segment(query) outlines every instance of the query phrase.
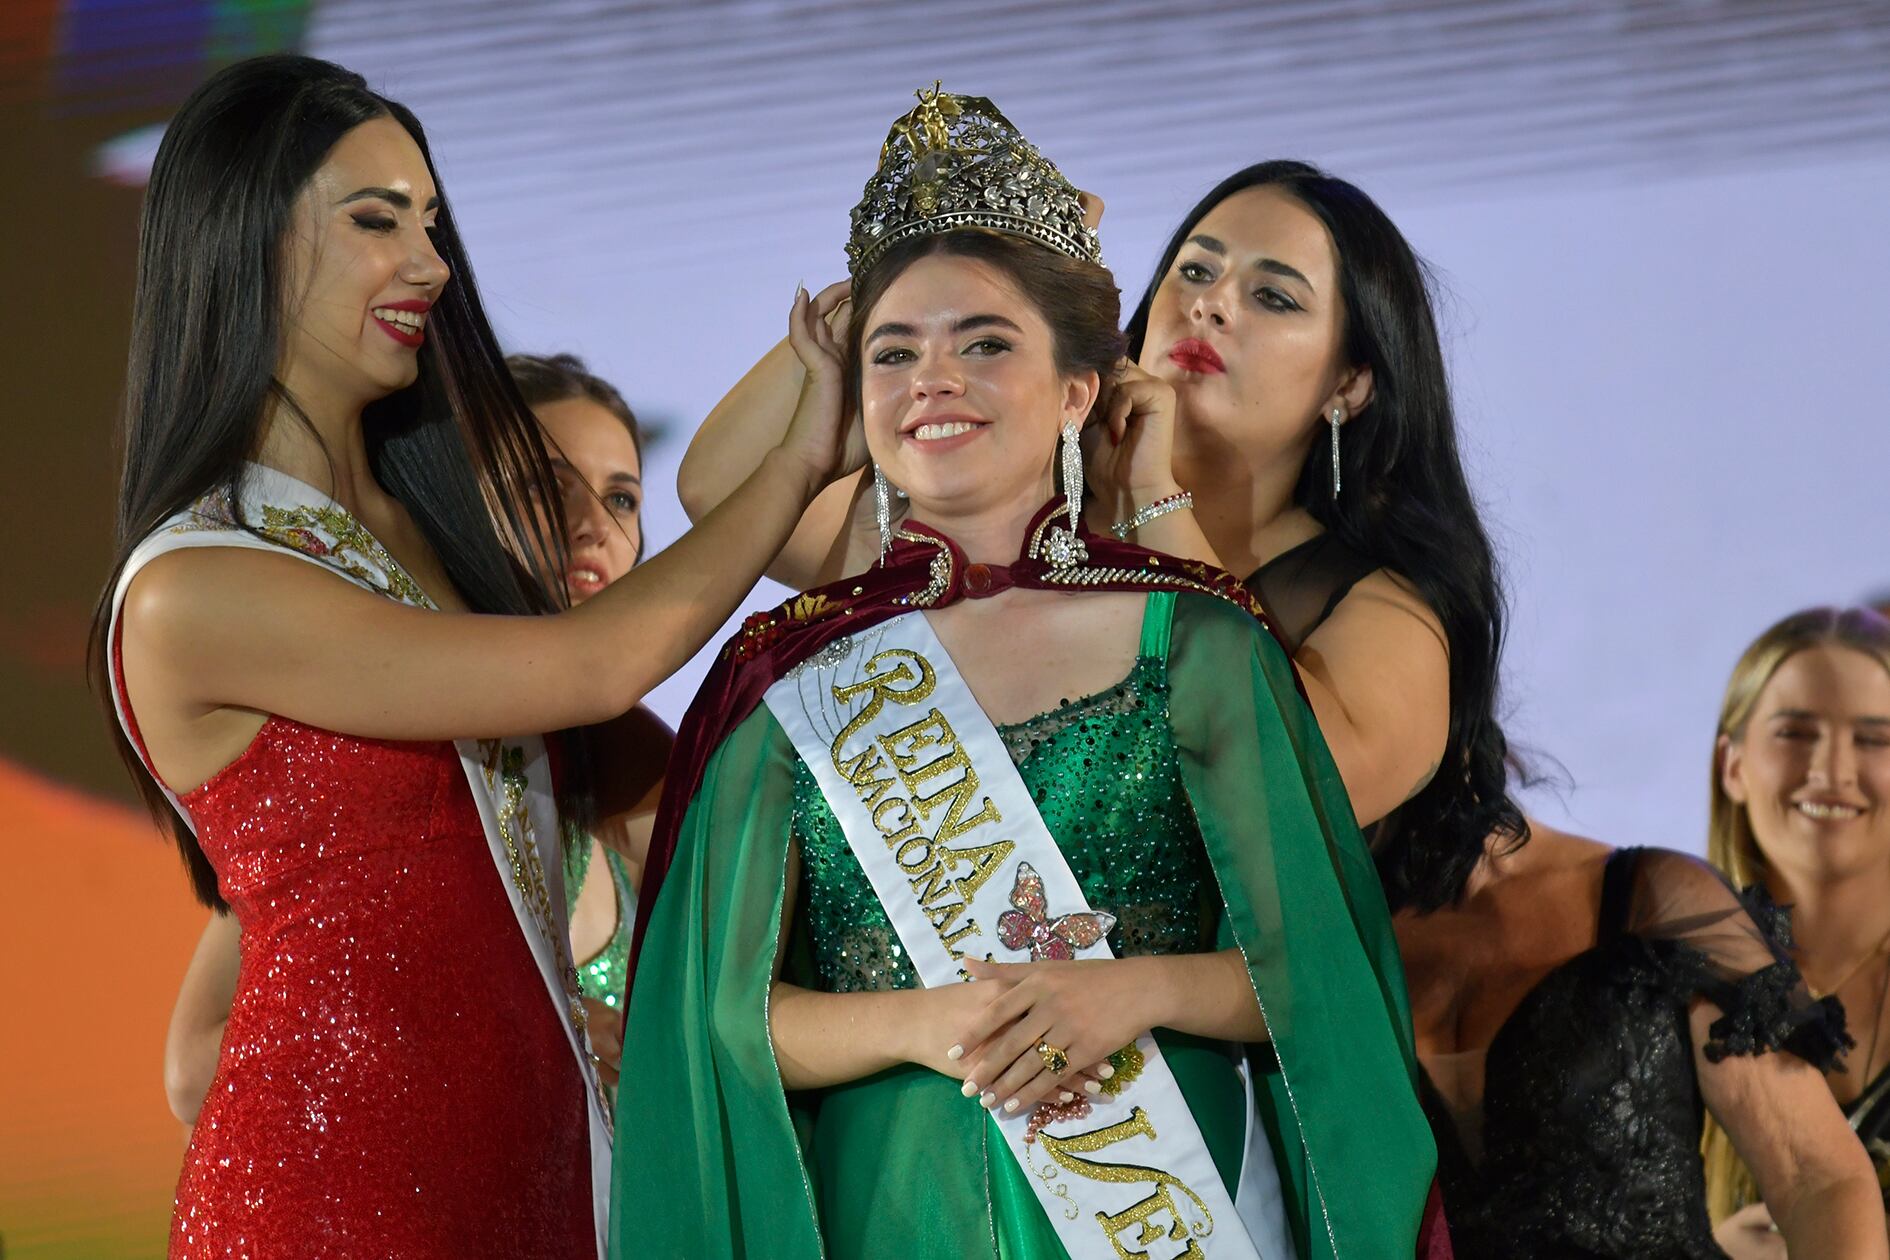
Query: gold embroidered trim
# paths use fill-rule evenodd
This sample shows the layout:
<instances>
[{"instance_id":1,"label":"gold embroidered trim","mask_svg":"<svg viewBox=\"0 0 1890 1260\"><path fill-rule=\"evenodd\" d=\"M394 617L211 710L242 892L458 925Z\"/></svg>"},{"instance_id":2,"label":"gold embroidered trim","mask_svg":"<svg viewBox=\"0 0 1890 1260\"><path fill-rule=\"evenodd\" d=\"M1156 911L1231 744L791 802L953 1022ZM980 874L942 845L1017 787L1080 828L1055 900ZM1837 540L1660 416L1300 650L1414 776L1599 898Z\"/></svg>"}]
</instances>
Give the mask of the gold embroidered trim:
<instances>
[{"instance_id":1,"label":"gold embroidered trim","mask_svg":"<svg viewBox=\"0 0 1890 1260\"><path fill-rule=\"evenodd\" d=\"M272 542L323 562L361 583L388 594L402 602L431 610L437 607L386 548L346 509L332 503L324 506L299 505L289 509L264 503L258 534ZM171 527L171 534L240 529L236 512L227 495L218 490L198 500L190 510L190 519Z\"/></svg>"},{"instance_id":2,"label":"gold embroidered trim","mask_svg":"<svg viewBox=\"0 0 1890 1260\"><path fill-rule=\"evenodd\" d=\"M1114 567L1075 567L1066 569L1051 569L1041 576L1046 584L1070 586L1092 586L1105 583L1122 582L1154 589L1171 589L1206 594L1240 606L1237 598L1213 585L1193 579L1171 571Z\"/></svg>"},{"instance_id":3,"label":"gold embroidered trim","mask_svg":"<svg viewBox=\"0 0 1890 1260\"><path fill-rule=\"evenodd\" d=\"M895 602L903 606L926 608L934 606L950 588L953 571L953 563L950 549L935 538L901 529L895 534L898 539L932 546L936 549L929 566L930 579L924 588L907 596L899 597Z\"/></svg>"},{"instance_id":4,"label":"gold embroidered trim","mask_svg":"<svg viewBox=\"0 0 1890 1260\"><path fill-rule=\"evenodd\" d=\"M553 909L544 868L526 801L528 786L523 749L494 739L480 741L482 777L492 798L498 829L509 863L513 882L536 927L551 945L571 1024L580 1044L588 1047L588 1013L583 1003L580 974L572 959L568 938ZM598 1060L594 1052L588 1056L587 1071L595 1078ZM614 1119L605 1108L606 1132L614 1130Z\"/></svg>"}]
</instances>

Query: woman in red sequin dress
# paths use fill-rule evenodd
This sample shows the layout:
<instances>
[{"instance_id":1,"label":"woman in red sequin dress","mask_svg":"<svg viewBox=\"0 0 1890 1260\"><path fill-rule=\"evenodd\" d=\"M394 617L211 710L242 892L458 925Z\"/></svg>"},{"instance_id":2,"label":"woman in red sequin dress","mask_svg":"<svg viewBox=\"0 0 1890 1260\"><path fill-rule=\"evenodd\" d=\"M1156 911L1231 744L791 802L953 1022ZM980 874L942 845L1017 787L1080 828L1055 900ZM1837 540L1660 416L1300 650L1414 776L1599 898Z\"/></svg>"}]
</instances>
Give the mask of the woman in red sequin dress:
<instances>
[{"instance_id":1,"label":"woman in red sequin dress","mask_svg":"<svg viewBox=\"0 0 1890 1260\"><path fill-rule=\"evenodd\" d=\"M544 444L501 361L415 118L344 69L281 55L236 64L205 83L171 123L154 165L142 227L115 570L94 627L94 662L139 785L173 830L201 900L232 911L242 930L242 964L223 1051L179 1181L172 1255L587 1256L597 1254L609 1181L608 1113L600 1103L566 938L549 749L536 733L610 722L695 651L734 608L842 456L828 414L838 381L813 382L817 403L727 510L580 608L562 612L563 515ZM613 773L608 727L564 757L563 791L608 816L642 786Z\"/></svg>"}]
</instances>

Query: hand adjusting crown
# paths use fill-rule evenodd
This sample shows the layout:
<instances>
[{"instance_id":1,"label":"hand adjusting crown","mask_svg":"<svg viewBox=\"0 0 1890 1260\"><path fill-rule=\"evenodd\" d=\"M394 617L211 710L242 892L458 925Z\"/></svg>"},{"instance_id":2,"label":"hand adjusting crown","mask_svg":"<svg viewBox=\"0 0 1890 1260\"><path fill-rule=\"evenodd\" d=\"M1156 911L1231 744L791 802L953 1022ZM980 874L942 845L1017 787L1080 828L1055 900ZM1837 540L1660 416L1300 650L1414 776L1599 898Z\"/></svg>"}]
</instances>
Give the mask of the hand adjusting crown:
<instances>
[{"instance_id":1,"label":"hand adjusting crown","mask_svg":"<svg viewBox=\"0 0 1890 1260\"><path fill-rule=\"evenodd\" d=\"M881 151L878 169L866 184L861 202L853 209L847 251L850 276L858 279L890 245L905 239L963 228L982 228L1025 237L1068 256L1100 263L1099 235L1085 221L1077 190L987 98L943 93L937 81L932 90L918 89L919 105L894 123Z\"/></svg>"}]
</instances>

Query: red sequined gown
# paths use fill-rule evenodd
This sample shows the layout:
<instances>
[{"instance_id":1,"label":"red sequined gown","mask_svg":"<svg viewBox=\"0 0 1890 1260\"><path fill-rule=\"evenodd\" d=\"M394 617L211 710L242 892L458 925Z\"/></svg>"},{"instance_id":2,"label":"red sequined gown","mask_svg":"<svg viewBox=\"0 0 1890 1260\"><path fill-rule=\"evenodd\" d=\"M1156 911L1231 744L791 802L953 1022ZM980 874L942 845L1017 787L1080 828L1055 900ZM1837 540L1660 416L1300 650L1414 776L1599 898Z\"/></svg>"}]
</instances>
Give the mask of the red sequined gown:
<instances>
[{"instance_id":1,"label":"red sequined gown","mask_svg":"<svg viewBox=\"0 0 1890 1260\"><path fill-rule=\"evenodd\" d=\"M272 716L243 755L183 800L243 933L238 985L215 1076L193 1135L177 1191L169 1252L175 1256L589 1257L595 1255L584 1087L557 1013L514 918L453 744L359 740Z\"/></svg>"}]
</instances>

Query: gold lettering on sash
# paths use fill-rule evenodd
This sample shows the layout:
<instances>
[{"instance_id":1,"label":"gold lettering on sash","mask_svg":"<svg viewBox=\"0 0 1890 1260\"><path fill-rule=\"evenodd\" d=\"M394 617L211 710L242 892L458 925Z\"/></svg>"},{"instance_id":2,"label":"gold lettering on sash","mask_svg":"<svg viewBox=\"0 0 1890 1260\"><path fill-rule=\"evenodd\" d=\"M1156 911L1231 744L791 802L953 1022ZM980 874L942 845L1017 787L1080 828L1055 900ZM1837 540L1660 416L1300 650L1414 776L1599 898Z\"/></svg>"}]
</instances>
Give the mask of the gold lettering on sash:
<instances>
[{"instance_id":1,"label":"gold lettering on sash","mask_svg":"<svg viewBox=\"0 0 1890 1260\"><path fill-rule=\"evenodd\" d=\"M954 849L948 843L984 825L1003 821L993 801L979 792L980 778L948 720L935 706L915 722L881 735L850 756L844 751L850 740L881 715L888 701L900 706L920 705L934 694L938 677L932 664L912 649L894 648L877 653L866 661L866 676L855 683L832 686L833 699L842 706L865 701L832 742L830 752L835 769L854 790L911 886L918 905L953 959L962 958L960 941L983 932L975 920L960 922L981 886L1010 858L1016 843L1005 838ZM924 834L942 805L943 813L932 836Z\"/></svg>"},{"instance_id":2,"label":"gold lettering on sash","mask_svg":"<svg viewBox=\"0 0 1890 1260\"><path fill-rule=\"evenodd\" d=\"M929 770L916 781L911 772L919 760L918 752L931 747L955 747L957 739L949 724L936 707L919 721L880 737L880 743L906 782L909 791L917 791L917 782L938 772Z\"/></svg>"},{"instance_id":3,"label":"gold lettering on sash","mask_svg":"<svg viewBox=\"0 0 1890 1260\"><path fill-rule=\"evenodd\" d=\"M910 874L924 869L933 863L934 857L932 841L922 835L915 835L898 846L894 852L894 859L904 871Z\"/></svg>"},{"instance_id":4,"label":"gold lettering on sash","mask_svg":"<svg viewBox=\"0 0 1890 1260\"><path fill-rule=\"evenodd\" d=\"M887 840L889 845L907 836L917 832L918 824L913 818L910 804L904 797L889 797L872 806L872 818L876 828ZM896 808L905 820L889 826L885 817Z\"/></svg>"},{"instance_id":5,"label":"gold lettering on sash","mask_svg":"<svg viewBox=\"0 0 1890 1260\"><path fill-rule=\"evenodd\" d=\"M1180 1179L1159 1169L1127 1163L1112 1163L1082 1158L1134 1137L1156 1138L1155 1130L1142 1107L1135 1107L1127 1119L1091 1132L1059 1138L1040 1130L1036 1139L1056 1163L1072 1174L1104 1183L1149 1183L1155 1187L1149 1195L1115 1214L1099 1211L1094 1214L1120 1260L1141 1260L1151 1254L1146 1248L1163 1237L1178 1243L1187 1240L1186 1248L1172 1254L1178 1260L1201 1260L1204 1255L1194 1237L1209 1235L1213 1228L1212 1215L1201 1197ZM1171 1193L1178 1188L1193 1204L1201 1219L1190 1226ZM1156 1218L1165 1213L1169 1225Z\"/></svg>"},{"instance_id":6,"label":"gold lettering on sash","mask_svg":"<svg viewBox=\"0 0 1890 1260\"><path fill-rule=\"evenodd\" d=\"M836 769L855 789L864 804L876 810L887 792L894 786L894 779L889 775L878 777L880 772L887 769L882 755L877 745L871 745L851 759L841 760L836 752L834 762ZM840 747L837 740L835 748Z\"/></svg>"},{"instance_id":7,"label":"gold lettering on sash","mask_svg":"<svg viewBox=\"0 0 1890 1260\"><path fill-rule=\"evenodd\" d=\"M920 905L930 910L935 902L954 886L948 882L946 875L947 863L939 860L913 877L909 882Z\"/></svg>"},{"instance_id":8,"label":"gold lettering on sash","mask_svg":"<svg viewBox=\"0 0 1890 1260\"><path fill-rule=\"evenodd\" d=\"M833 742L832 747L837 766L840 750L858 730L878 716L888 697L906 705L921 703L931 695L936 685L935 670L917 652L902 648L891 648L876 654L865 663L869 676L857 683L833 686L834 700L845 707L863 692L871 693L861 711L850 720ZM889 658L903 658L897 667L881 673L882 663Z\"/></svg>"},{"instance_id":9,"label":"gold lettering on sash","mask_svg":"<svg viewBox=\"0 0 1890 1260\"><path fill-rule=\"evenodd\" d=\"M968 900L975 896L977 891L1009 857L1015 848L1015 842L1008 840L998 840L991 843L966 849L939 848L944 861L954 869L961 863L970 863L974 869L970 874L957 878L955 884L961 894Z\"/></svg>"},{"instance_id":10,"label":"gold lettering on sash","mask_svg":"<svg viewBox=\"0 0 1890 1260\"><path fill-rule=\"evenodd\" d=\"M971 921L957 931L942 935L941 939L954 959L962 958L962 952L957 949L957 943L966 936L972 934L982 934L977 922ZM965 909L962 902L950 908L955 912ZM968 979L968 974L960 968L960 975Z\"/></svg>"}]
</instances>

